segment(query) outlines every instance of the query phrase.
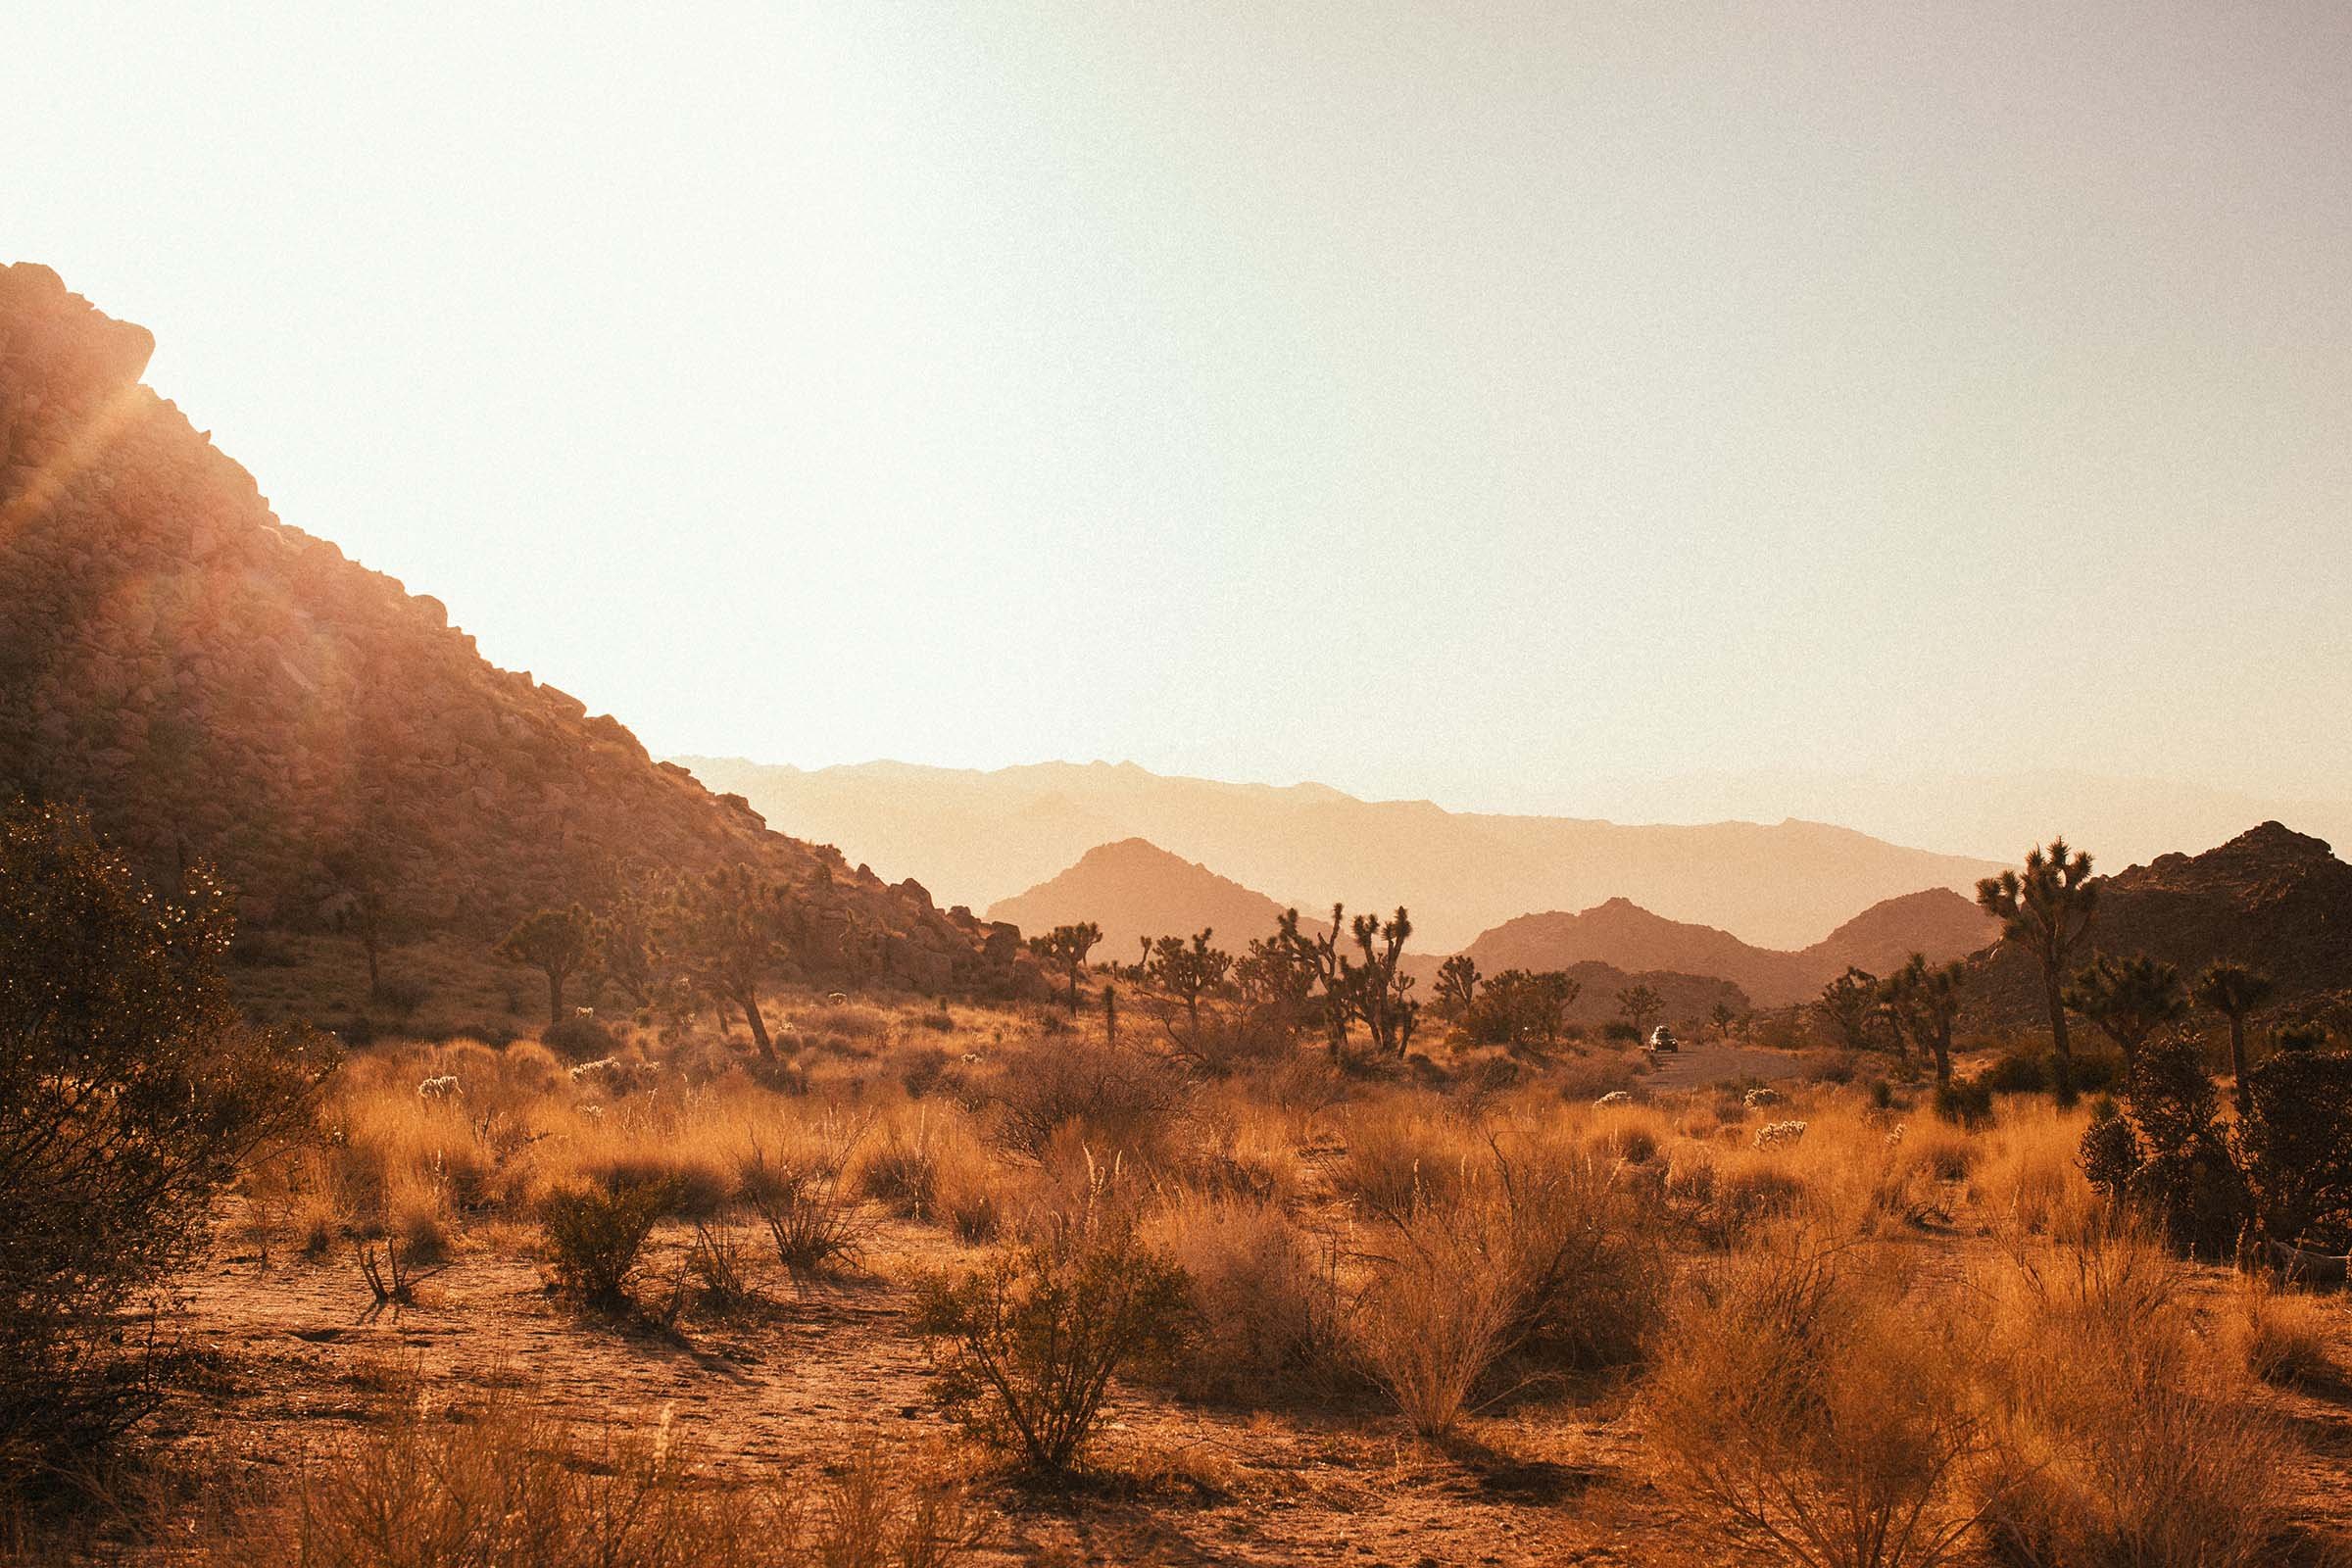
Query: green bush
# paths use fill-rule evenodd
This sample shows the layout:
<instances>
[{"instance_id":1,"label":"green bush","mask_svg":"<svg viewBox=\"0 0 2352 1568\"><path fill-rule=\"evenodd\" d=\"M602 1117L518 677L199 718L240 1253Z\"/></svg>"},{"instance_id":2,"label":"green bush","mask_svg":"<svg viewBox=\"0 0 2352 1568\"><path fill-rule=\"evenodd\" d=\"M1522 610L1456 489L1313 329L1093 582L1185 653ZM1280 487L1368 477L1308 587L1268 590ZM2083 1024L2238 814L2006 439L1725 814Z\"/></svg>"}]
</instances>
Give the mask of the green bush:
<instances>
[{"instance_id":1,"label":"green bush","mask_svg":"<svg viewBox=\"0 0 2352 1568\"><path fill-rule=\"evenodd\" d=\"M623 1304L644 1246L659 1219L678 1200L673 1183L664 1179L567 1189L550 1195L543 1202L540 1222L551 1250L551 1266L559 1291L586 1304L611 1307Z\"/></svg>"},{"instance_id":2,"label":"green bush","mask_svg":"<svg viewBox=\"0 0 2352 1568\"><path fill-rule=\"evenodd\" d=\"M594 1016L573 1015L547 1025L541 1036L541 1043L565 1058L577 1062L596 1060L613 1054L619 1043L613 1032Z\"/></svg>"},{"instance_id":3,"label":"green bush","mask_svg":"<svg viewBox=\"0 0 2352 1568\"><path fill-rule=\"evenodd\" d=\"M200 869L186 874L178 903L157 899L76 811L19 804L0 811L0 1210L8 1219L0 1253L0 1474L46 1453L88 1457L89 1445L119 1432L153 1407L160 1347L120 1321L138 1296L195 1257L206 1244L215 1200L257 1147L305 1126L312 1090L332 1063L321 1040L249 1026L231 998L221 970L232 929L227 893Z\"/></svg>"},{"instance_id":4,"label":"green bush","mask_svg":"<svg viewBox=\"0 0 2352 1568\"><path fill-rule=\"evenodd\" d=\"M1002 1248L981 1267L956 1279L936 1275L920 1287L915 1329L935 1344L941 1402L976 1436L1020 1454L1031 1469L1050 1476L1067 1472L1094 1431L1110 1379L1123 1368L1172 1358L1186 1334L1188 1282L1181 1267L1128 1238L1061 1238Z\"/></svg>"},{"instance_id":5,"label":"green bush","mask_svg":"<svg viewBox=\"0 0 2352 1568\"><path fill-rule=\"evenodd\" d=\"M1992 1116L1992 1091L1983 1080L1955 1081L1937 1086L1934 1098L1934 1112L1939 1119L1972 1130L1983 1128L1990 1123Z\"/></svg>"}]
</instances>

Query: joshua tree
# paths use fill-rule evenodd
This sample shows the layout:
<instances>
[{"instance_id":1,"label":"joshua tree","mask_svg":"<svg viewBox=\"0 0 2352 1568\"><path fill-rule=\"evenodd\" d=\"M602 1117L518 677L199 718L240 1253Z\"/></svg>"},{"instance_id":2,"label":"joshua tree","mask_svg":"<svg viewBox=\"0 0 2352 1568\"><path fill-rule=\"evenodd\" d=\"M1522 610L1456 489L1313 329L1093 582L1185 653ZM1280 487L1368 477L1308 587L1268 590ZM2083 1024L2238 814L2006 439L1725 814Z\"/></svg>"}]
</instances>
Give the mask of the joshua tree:
<instances>
[{"instance_id":1,"label":"joshua tree","mask_svg":"<svg viewBox=\"0 0 2352 1568\"><path fill-rule=\"evenodd\" d=\"M2033 954L2040 963L2046 1013L2051 1026L2058 1096L2062 1102L2073 1101L2071 1051L2062 990L2071 957L2086 932L2095 911L2097 889L2090 881L2091 856L2071 849L2062 838L2054 838L2047 847L2030 851L2021 869L2009 869L1978 883L1977 903L2002 923L2002 941L2014 942Z\"/></svg>"},{"instance_id":2,"label":"joshua tree","mask_svg":"<svg viewBox=\"0 0 2352 1568\"><path fill-rule=\"evenodd\" d=\"M1145 966L1150 979L1186 1007L1190 1039L1198 1040L1200 1026L1200 1004L1201 997L1224 985L1233 970L1233 956L1208 945L1213 930L1205 928L1187 941L1180 937L1164 936L1156 940Z\"/></svg>"},{"instance_id":3,"label":"joshua tree","mask_svg":"<svg viewBox=\"0 0 2352 1568\"><path fill-rule=\"evenodd\" d=\"M1029 947L1045 963L1066 975L1068 986L1067 1004L1074 1018L1079 1008L1079 984L1088 954L1102 941L1102 933L1099 924L1089 921L1058 926L1044 934L1029 939Z\"/></svg>"},{"instance_id":4,"label":"joshua tree","mask_svg":"<svg viewBox=\"0 0 2352 1568\"><path fill-rule=\"evenodd\" d=\"M1633 1026L1638 1036L1646 1038L1656 1020L1663 1012L1665 1004L1661 996L1652 988L1644 984L1638 984L1617 993L1620 1011Z\"/></svg>"},{"instance_id":5,"label":"joshua tree","mask_svg":"<svg viewBox=\"0 0 2352 1568\"><path fill-rule=\"evenodd\" d=\"M563 1021L564 985L569 975L589 961L594 950L594 923L582 907L575 903L563 909L541 908L517 921L497 947L499 957L540 969L548 981L549 1018L551 1025Z\"/></svg>"},{"instance_id":6,"label":"joshua tree","mask_svg":"<svg viewBox=\"0 0 2352 1568\"><path fill-rule=\"evenodd\" d=\"M775 1053L759 1004L760 988L790 950L802 927L784 886L764 880L747 866L725 866L683 886L669 911L665 945L679 956L694 994L730 1004L742 1011L760 1055L773 1059Z\"/></svg>"},{"instance_id":7,"label":"joshua tree","mask_svg":"<svg viewBox=\"0 0 2352 1568\"><path fill-rule=\"evenodd\" d=\"M1356 970L1352 996L1357 1015L1363 1020L1377 1052L1401 1057L1406 1054L1418 1017L1421 1004L1407 999L1415 978L1398 972L1403 947L1412 929L1406 909L1400 906L1386 923L1373 914L1357 915L1349 929L1363 956Z\"/></svg>"},{"instance_id":8,"label":"joshua tree","mask_svg":"<svg viewBox=\"0 0 2352 1568\"><path fill-rule=\"evenodd\" d=\"M654 898L634 888L619 893L592 917L592 964L597 976L617 986L639 1007L650 1005L659 987L662 956L658 939L659 906Z\"/></svg>"},{"instance_id":9,"label":"joshua tree","mask_svg":"<svg viewBox=\"0 0 2352 1568\"><path fill-rule=\"evenodd\" d=\"M2124 959L2102 954L2081 971L2061 995L2066 1006L2085 1017L2123 1051L2128 1070L2143 1042L2161 1026L2179 1020L2187 1010L2188 1001L2180 975L2174 966L2143 955Z\"/></svg>"},{"instance_id":10,"label":"joshua tree","mask_svg":"<svg viewBox=\"0 0 2352 1568\"><path fill-rule=\"evenodd\" d=\"M1852 965L1826 985L1814 1006L1849 1050L1860 1051L1871 1049L1873 1025L1885 1015L1886 992L1877 976Z\"/></svg>"},{"instance_id":11,"label":"joshua tree","mask_svg":"<svg viewBox=\"0 0 2352 1568\"><path fill-rule=\"evenodd\" d=\"M1322 1017L1334 1062L1345 1060L1349 1021L1363 1021L1376 1052L1400 1056L1407 1051L1421 1005L1407 997L1415 979L1399 972L1398 963L1412 928L1407 911L1400 906L1387 922L1367 913L1348 921L1342 905L1334 904L1330 928L1316 935L1304 931L1297 908L1284 911L1268 957L1279 951L1295 974L1304 975L1306 988L1322 987ZM1361 956L1352 956L1340 945L1343 930L1351 937Z\"/></svg>"},{"instance_id":12,"label":"joshua tree","mask_svg":"<svg viewBox=\"0 0 2352 1568\"><path fill-rule=\"evenodd\" d=\"M1339 949L1339 933L1343 929L1344 906L1334 903L1330 929L1316 935L1303 931L1298 910L1291 907L1280 917L1275 944L1288 960L1292 975L1304 977L1298 994L1301 1001L1319 984L1324 993L1322 1014L1332 1060L1336 1063L1346 1059L1348 1024L1353 1012L1348 997L1352 982L1350 961Z\"/></svg>"},{"instance_id":13,"label":"joshua tree","mask_svg":"<svg viewBox=\"0 0 2352 1568\"><path fill-rule=\"evenodd\" d=\"M1436 1009L1440 1016L1457 1020L1465 1015L1475 999L1481 976L1475 960L1468 954L1457 954L1446 959L1439 969L1435 984Z\"/></svg>"},{"instance_id":14,"label":"joshua tree","mask_svg":"<svg viewBox=\"0 0 2352 1568\"><path fill-rule=\"evenodd\" d=\"M2249 1069L2245 1040L2245 1021L2248 1015L2265 1004L2277 987L2273 977L2242 962L2225 959L2213 962L2198 978L2194 996L2198 1004L2227 1017L2230 1031L2234 1102L2241 1118L2249 1108Z\"/></svg>"},{"instance_id":15,"label":"joshua tree","mask_svg":"<svg viewBox=\"0 0 2352 1568\"><path fill-rule=\"evenodd\" d=\"M1728 1040L1732 1035L1739 1021L1740 1014L1727 1004L1719 1002L1710 1008L1709 1019L1720 1039Z\"/></svg>"},{"instance_id":16,"label":"joshua tree","mask_svg":"<svg viewBox=\"0 0 2352 1568\"><path fill-rule=\"evenodd\" d=\"M1907 962L1887 979L1884 988L1888 1015L1932 1059L1938 1089L1949 1085L1952 1031L1960 1008L1965 962L1958 959L1940 966L1931 966L1923 955L1915 952Z\"/></svg>"}]
</instances>

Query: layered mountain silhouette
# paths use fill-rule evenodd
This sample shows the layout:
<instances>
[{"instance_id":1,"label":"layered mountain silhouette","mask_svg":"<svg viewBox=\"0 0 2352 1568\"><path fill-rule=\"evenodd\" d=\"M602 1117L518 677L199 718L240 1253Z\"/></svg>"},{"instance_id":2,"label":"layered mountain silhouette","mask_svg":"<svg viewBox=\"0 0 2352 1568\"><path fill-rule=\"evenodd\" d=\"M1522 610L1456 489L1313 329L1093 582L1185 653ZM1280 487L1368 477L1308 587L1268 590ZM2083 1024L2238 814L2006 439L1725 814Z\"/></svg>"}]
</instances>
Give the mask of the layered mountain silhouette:
<instances>
[{"instance_id":1,"label":"layered mountain silhouette","mask_svg":"<svg viewBox=\"0 0 2352 1568\"><path fill-rule=\"evenodd\" d=\"M1620 896L1670 919L1712 925L1758 946L1794 950L1819 941L1861 908L1926 888L1968 889L1996 863L1900 847L1842 828L1802 821L1633 826L1571 818L1452 812L1426 802L1366 802L1321 785L1266 786L1160 776L1129 763L1045 763L985 772L879 762L808 771L724 759L679 759L714 787L741 793L782 829L839 845L893 876L918 876L944 899L982 907L1047 881L1096 847L1138 837L1289 905L1327 909L1335 898L1365 907L1410 906L1425 951L1447 952L1528 909L1584 908Z\"/></svg>"},{"instance_id":2,"label":"layered mountain silhouette","mask_svg":"<svg viewBox=\"0 0 2352 1568\"><path fill-rule=\"evenodd\" d=\"M2329 994L2352 994L2352 868L2322 840L2268 821L2199 856L2173 854L2096 880L2098 905L2086 938L2092 950L2124 956L2146 953L2191 975L2216 958L2239 958L2269 972L2278 983L2277 1001L2289 1002ZM2031 956L2003 946L1977 962L1969 989L1972 1006L1989 1020L2037 1020L2042 1005L2039 973Z\"/></svg>"},{"instance_id":3,"label":"layered mountain silhouette","mask_svg":"<svg viewBox=\"0 0 2352 1568\"><path fill-rule=\"evenodd\" d=\"M711 795L683 768L655 761L622 724L558 690L488 664L436 602L345 559L334 545L278 521L246 472L139 381L154 344L145 329L105 317L42 266L0 269L0 792L86 804L98 825L166 886L192 860L212 862L238 891L245 922L297 926L317 920L342 897L357 845L414 923L490 933L529 906L571 899L623 867L692 872L739 862L829 900L874 941L886 975L916 985L984 984L1015 944L967 915L942 914L918 885L891 886L831 851L774 833L742 798Z\"/></svg>"},{"instance_id":4,"label":"layered mountain silhouette","mask_svg":"<svg viewBox=\"0 0 2352 1568\"><path fill-rule=\"evenodd\" d=\"M1140 838L1092 849L1068 869L1014 898L991 906L988 917L1035 931L1090 919L1104 929L1104 941L1096 957L1125 960L1137 956L1139 939L1212 930L1216 946L1238 954L1252 940L1271 935L1286 906L1197 862L1188 861ZM1617 994L1639 983L1658 992L1670 1019L1683 1024L1705 1018L1718 1003L1744 1011L1750 999L1740 987L1723 975L1636 958L1622 963L1584 956L1518 966L1564 969L1578 980L1583 992L1567 1013L1573 1021L1594 1026L1618 1016ZM1402 966L1426 985L1445 956L1422 945L1416 938ZM1327 932L1330 924L1302 911L1302 929ZM1490 973L1512 964L1483 965Z\"/></svg>"},{"instance_id":5,"label":"layered mountain silhouette","mask_svg":"<svg viewBox=\"0 0 2352 1568\"><path fill-rule=\"evenodd\" d=\"M1852 964L1883 975L1919 951L1935 961L1965 956L1991 943L1998 926L1964 896L1947 889L1932 889L1877 903L1818 943L1797 952L1755 948L1717 928L1665 919L1620 897L1579 913L1550 912L1522 915L1479 936L1466 950L1488 974L1507 968L1553 969L1598 959L1623 968L1670 970L1730 980L1759 1005L1776 1006L1810 1000L1832 978Z\"/></svg>"},{"instance_id":6,"label":"layered mountain silhouette","mask_svg":"<svg viewBox=\"0 0 2352 1568\"><path fill-rule=\"evenodd\" d=\"M1129 959L1137 954L1139 941L1212 929L1217 945L1239 954L1250 940L1272 935L1285 906L1198 863L1187 861L1138 837L1092 848L1072 865L1037 887L988 906L989 920L1011 922L1032 933L1090 919L1103 930L1103 943L1096 958Z\"/></svg>"}]
</instances>

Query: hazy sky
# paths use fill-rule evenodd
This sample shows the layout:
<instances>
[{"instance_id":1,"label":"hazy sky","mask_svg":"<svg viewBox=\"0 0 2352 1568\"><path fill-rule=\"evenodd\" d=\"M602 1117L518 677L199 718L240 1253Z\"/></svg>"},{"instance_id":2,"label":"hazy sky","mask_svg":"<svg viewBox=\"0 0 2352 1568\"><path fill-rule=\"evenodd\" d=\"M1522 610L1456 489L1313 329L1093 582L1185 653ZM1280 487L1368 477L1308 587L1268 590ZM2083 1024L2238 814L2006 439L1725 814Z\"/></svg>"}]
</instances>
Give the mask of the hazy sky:
<instances>
[{"instance_id":1,"label":"hazy sky","mask_svg":"<svg viewBox=\"0 0 2352 1568\"><path fill-rule=\"evenodd\" d=\"M36 259L161 340L148 379L256 473L280 515L445 601L487 652L622 716L652 747L814 764L881 756L973 766L1063 756L1516 808L1574 804L1596 779L1715 769L1994 770L2054 762L2341 798L2352 733L2352 7L2344 4L1782 5L827 4L589 9L383 7L10 6L0 65L0 259Z\"/></svg>"}]
</instances>

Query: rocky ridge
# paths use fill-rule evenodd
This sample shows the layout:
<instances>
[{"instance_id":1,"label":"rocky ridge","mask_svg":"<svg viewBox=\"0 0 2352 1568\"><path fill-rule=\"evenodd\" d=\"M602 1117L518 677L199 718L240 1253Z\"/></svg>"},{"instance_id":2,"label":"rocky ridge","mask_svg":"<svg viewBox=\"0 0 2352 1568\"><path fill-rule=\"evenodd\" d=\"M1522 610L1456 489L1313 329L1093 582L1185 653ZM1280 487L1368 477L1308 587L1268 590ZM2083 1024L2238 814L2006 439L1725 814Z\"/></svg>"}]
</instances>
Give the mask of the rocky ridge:
<instances>
[{"instance_id":1,"label":"rocky ridge","mask_svg":"<svg viewBox=\"0 0 2352 1568\"><path fill-rule=\"evenodd\" d=\"M625 726L558 689L488 663L438 602L347 559L333 544L278 520L247 472L140 381L154 341L143 328L106 317L41 266L0 268L0 791L79 802L159 881L202 858L237 888L245 922L297 928L322 920L338 900L338 852L369 844L409 919L421 926L492 933L525 907L580 896L628 866L691 872L741 862L801 886L822 883L875 944L883 977L927 988L1007 985L1017 940L961 910L942 912L913 881L891 886L829 850L774 833L740 796L710 794L683 767L655 761Z\"/></svg>"}]
</instances>

